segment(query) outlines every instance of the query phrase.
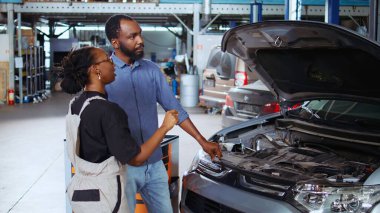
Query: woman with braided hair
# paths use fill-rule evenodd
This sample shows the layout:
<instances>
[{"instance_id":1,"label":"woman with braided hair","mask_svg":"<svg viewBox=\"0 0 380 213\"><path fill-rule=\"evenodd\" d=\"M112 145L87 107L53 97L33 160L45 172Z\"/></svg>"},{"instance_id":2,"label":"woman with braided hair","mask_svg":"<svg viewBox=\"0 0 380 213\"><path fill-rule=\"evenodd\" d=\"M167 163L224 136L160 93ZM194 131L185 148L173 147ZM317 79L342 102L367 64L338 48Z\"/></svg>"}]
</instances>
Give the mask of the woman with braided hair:
<instances>
[{"instance_id":1,"label":"woman with braided hair","mask_svg":"<svg viewBox=\"0 0 380 213\"><path fill-rule=\"evenodd\" d=\"M128 212L127 203L124 191L124 182L125 164L140 165L148 158L159 145L165 135L178 121L178 113L174 110L167 112L162 125L147 142L139 146L131 136L129 129L128 118L124 111L116 104L108 101L104 86L115 80L114 66L112 61L103 49L92 47L85 47L71 52L63 61L63 80L60 85L65 93L74 94L82 91L79 95L71 100L66 120L67 153L75 169L75 173L67 189L67 194L74 212Z\"/></svg>"}]
</instances>

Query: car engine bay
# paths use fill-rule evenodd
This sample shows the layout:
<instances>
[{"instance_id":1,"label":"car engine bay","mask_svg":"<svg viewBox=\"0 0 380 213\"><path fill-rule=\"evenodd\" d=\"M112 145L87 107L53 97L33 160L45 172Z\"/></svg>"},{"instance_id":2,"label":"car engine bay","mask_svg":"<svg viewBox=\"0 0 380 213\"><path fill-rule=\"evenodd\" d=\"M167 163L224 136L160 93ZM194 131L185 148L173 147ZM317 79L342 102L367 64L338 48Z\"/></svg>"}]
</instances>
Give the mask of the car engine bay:
<instances>
[{"instance_id":1,"label":"car engine bay","mask_svg":"<svg viewBox=\"0 0 380 213\"><path fill-rule=\"evenodd\" d=\"M223 157L215 162L225 167L238 170L265 178L292 183L296 183L302 181L318 181L333 185L356 184L362 184L370 174L380 167L380 158L378 154L379 144L377 147L366 144L355 144L333 138L322 137L319 135L313 135L302 130L307 129L299 127L295 131L290 128L283 128L284 125L277 121L275 125L271 125L261 126L253 130L245 132L234 138L221 138L219 142L222 147Z\"/></svg>"}]
</instances>

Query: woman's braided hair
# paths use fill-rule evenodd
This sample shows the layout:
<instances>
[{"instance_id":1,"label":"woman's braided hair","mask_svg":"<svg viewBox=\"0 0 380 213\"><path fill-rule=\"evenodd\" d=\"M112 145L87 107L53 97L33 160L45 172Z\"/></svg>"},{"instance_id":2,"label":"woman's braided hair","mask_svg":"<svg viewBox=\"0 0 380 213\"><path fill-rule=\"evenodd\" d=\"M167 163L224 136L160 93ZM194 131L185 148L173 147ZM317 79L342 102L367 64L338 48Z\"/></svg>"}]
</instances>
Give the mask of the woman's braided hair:
<instances>
[{"instance_id":1,"label":"woman's braided hair","mask_svg":"<svg viewBox=\"0 0 380 213\"><path fill-rule=\"evenodd\" d=\"M63 91L70 94L76 94L84 88L88 81L88 70L95 60L94 59L94 54L93 50L96 48L92 47L85 47L75 50L71 51L68 55L63 58L62 63L63 68L62 73L63 80L60 85Z\"/></svg>"}]
</instances>

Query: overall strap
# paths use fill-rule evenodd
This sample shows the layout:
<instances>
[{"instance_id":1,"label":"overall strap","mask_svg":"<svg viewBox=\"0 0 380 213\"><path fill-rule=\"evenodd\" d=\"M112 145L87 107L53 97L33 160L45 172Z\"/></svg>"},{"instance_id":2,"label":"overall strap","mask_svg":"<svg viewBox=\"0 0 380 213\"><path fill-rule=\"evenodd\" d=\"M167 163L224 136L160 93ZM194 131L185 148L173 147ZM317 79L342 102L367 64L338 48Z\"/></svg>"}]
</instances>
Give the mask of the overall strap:
<instances>
[{"instance_id":1,"label":"overall strap","mask_svg":"<svg viewBox=\"0 0 380 213\"><path fill-rule=\"evenodd\" d=\"M68 114L71 115L72 113L71 112L71 108L72 104L76 99L76 97L75 97L71 99L69 105Z\"/></svg>"},{"instance_id":2,"label":"overall strap","mask_svg":"<svg viewBox=\"0 0 380 213\"><path fill-rule=\"evenodd\" d=\"M87 99L86 100L83 105L80 111L79 116L80 117L83 111L87 106L90 102L91 101L96 99L101 100L105 100L105 99L99 96L95 96Z\"/></svg>"}]
</instances>

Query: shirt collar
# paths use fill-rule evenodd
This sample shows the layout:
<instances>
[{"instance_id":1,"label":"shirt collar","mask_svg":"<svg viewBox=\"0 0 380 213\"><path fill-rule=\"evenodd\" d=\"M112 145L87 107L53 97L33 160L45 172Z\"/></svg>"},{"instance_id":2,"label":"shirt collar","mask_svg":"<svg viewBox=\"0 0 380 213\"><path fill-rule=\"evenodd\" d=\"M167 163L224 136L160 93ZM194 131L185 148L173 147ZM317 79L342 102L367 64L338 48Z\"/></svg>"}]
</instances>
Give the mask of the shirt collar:
<instances>
[{"instance_id":1,"label":"shirt collar","mask_svg":"<svg viewBox=\"0 0 380 213\"><path fill-rule=\"evenodd\" d=\"M108 94L104 94L99 92L93 91L83 91L83 92L86 97L86 98L90 98L95 96L99 96L105 99L108 99Z\"/></svg>"},{"instance_id":2,"label":"shirt collar","mask_svg":"<svg viewBox=\"0 0 380 213\"><path fill-rule=\"evenodd\" d=\"M112 59L115 65L120 68L129 67L129 65L127 64L115 55L114 51L111 56ZM131 68L132 69L136 67L140 66L140 60L143 60L141 59L139 60L136 60L134 63Z\"/></svg>"}]
</instances>

